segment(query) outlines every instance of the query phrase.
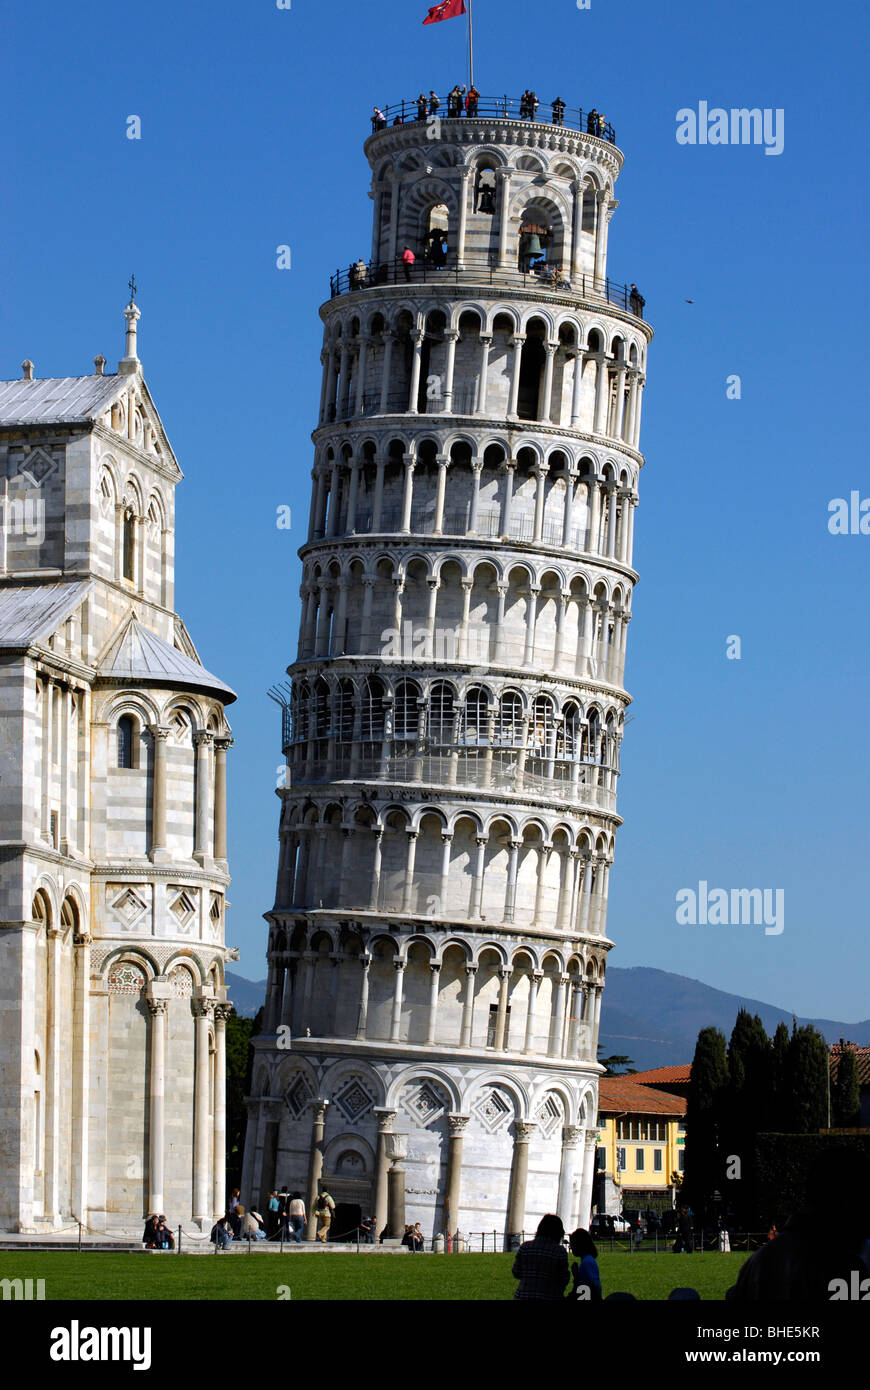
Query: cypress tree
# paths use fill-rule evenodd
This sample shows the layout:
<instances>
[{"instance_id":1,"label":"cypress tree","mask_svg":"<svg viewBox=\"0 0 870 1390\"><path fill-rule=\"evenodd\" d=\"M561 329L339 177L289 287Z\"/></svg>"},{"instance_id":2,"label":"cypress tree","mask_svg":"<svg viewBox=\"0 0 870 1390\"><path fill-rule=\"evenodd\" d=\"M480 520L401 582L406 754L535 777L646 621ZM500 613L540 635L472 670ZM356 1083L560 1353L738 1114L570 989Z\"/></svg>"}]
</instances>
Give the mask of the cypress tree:
<instances>
[{"instance_id":1,"label":"cypress tree","mask_svg":"<svg viewBox=\"0 0 870 1390\"><path fill-rule=\"evenodd\" d=\"M798 1028L795 1023L789 1045L789 1063L792 1112L790 1132L801 1134L816 1133L827 1126L828 1118L829 1063L827 1046L821 1034L810 1024Z\"/></svg>"},{"instance_id":2,"label":"cypress tree","mask_svg":"<svg viewBox=\"0 0 870 1390\"><path fill-rule=\"evenodd\" d=\"M768 1128L770 1123L769 1098L772 1063L771 1045L760 1017L741 1008L736 1018L727 1053L728 1079L724 1105L722 1143L723 1156L727 1161L739 1158L741 1178L728 1181L727 1197L729 1204L734 1206L749 1226L755 1222L756 1149L758 1130Z\"/></svg>"},{"instance_id":3,"label":"cypress tree","mask_svg":"<svg viewBox=\"0 0 870 1390\"><path fill-rule=\"evenodd\" d=\"M780 1022L775 1031L771 1047L770 1076L770 1131L784 1133L791 1130L791 1095L789 1049L789 1031L785 1022Z\"/></svg>"},{"instance_id":4,"label":"cypress tree","mask_svg":"<svg viewBox=\"0 0 870 1390\"><path fill-rule=\"evenodd\" d=\"M697 1209L703 1211L712 1193L722 1182L722 1170L719 1149L719 1128L722 1118L722 1105L727 1082L726 1041L723 1033L715 1027L706 1027L699 1032L692 1065L687 1107L686 1165L682 1196Z\"/></svg>"},{"instance_id":5,"label":"cypress tree","mask_svg":"<svg viewBox=\"0 0 870 1390\"><path fill-rule=\"evenodd\" d=\"M840 1054L836 1080L832 1093L832 1122L835 1127L848 1128L858 1127L860 1120L860 1089L856 1054L852 1047L843 1044Z\"/></svg>"}]
</instances>

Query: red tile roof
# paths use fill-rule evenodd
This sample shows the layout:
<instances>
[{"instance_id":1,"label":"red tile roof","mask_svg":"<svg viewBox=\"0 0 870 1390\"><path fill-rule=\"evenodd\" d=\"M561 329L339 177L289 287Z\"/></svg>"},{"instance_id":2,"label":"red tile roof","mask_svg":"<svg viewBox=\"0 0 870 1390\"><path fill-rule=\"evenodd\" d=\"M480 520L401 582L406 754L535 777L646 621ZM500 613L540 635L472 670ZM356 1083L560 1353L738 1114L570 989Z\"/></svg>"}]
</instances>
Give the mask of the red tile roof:
<instances>
[{"instance_id":1,"label":"red tile roof","mask_svg":"<svg viewBox=\"0 0 870 1390\"><path fill-rule=\"evenodd\" d=\"M617 1114L625 1112L636 1114L662 1114L676 1117L685 1115L687 1106L686 1098L655 1090L652 1086L634 1084L634 1078L602 1078L599 1082L599 1114Z\"/></svg>"},{"instance_id":2,"label":"red tile roof","mask_svg":"<svg viewBox=\"0 0 870 1390\"><path fill-rule=\"evenodd\" d=\"M846 1042L845 1047L856 1054L859 1085L862 1089L870 1086L870 1047L858 1045ZM832 1081L836 1081L840 1060L843 1050L840 1043L830 1046L831 1074Z\"/></svg>"},{"instance_id":3,"label":"red tile roof","mask_svg":"<svg viewBox=\"0 0 870 1390\"><path fill-rule=\"evenodd\" d=\"M661 1067L632 1074L630 1079L637 1084L647 1085L689 1083L691 1076L691 1063L681 1064Z\"/></svg>"}]
</instances>

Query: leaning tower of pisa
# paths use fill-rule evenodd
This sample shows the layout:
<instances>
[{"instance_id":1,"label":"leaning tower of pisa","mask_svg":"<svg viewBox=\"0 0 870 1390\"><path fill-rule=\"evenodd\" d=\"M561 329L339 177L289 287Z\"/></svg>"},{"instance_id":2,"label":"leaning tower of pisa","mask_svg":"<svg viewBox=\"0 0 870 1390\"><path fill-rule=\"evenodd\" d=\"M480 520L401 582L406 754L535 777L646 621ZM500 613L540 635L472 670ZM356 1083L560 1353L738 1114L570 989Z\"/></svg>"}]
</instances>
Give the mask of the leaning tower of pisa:
<instances>
[{"instance_id":1,"label":"leaning tower of pisa","mask_svg":"<svg viewBox=\"0 0 870 1390\"><path fill-rule=\"evenodd\" d=\"M641 459L638 444L649 329L638 295L607 278L608 231L622 158L611 130L579 111L520 120L515 102L481 102L476 117L415 119L416 108L390 108L365 143L372 174L373 230L370 260L334 275L324 307L323 372L308 536L302 548L302 614L298 650L281 693L286 780L281 788L280 859L270 923L265 1024L255 1049L243 1183L251 1201L285 1183L312 1198L325 1184L337 1205L332 1237L354 1229L362 1213L387 1225L389 1187L404 1184L407 1222L419 1221L426 1236L458 1230L510 1242L552 1209L571 1227L589 1222L597 1131L597 1039L608 942L605 923L625 710L624 659L633 585L632 527Z\"/></svg>"}]
</instances>

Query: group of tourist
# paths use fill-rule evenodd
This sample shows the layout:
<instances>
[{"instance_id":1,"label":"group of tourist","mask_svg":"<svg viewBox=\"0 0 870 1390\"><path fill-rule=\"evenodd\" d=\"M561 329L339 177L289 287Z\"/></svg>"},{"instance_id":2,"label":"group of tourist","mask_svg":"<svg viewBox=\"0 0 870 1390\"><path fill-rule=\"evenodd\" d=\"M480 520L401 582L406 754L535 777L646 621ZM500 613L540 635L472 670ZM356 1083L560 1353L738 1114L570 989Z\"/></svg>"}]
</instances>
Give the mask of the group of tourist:
<instances>
[{"instance_id":1,"label":"group of tourist","mask_svg":"<svg viewBox=\"0 0 870 1390\"><path fill-rule=\"evenodd\" d=\"M447 116L452 119L461 118L464 110L465 117L476 117L479 113L480 92L473 84L468 88L463 84L456 84L447 96ZM421 92L416 100L417 120L423 121L437 115L441 107L441 100L435 92L431 90L428 94ZM526 88L520 99L519 114L521 120L534 121L540 104L534 91ZM603 139L607 137L607 124L605 116L594 108L586 116L586 133ZM551 102L551 125L564 126L566 104L560 96ZM383 130L388 124L388 118L383 109L375 104L371 118L373 132ZM404 116L400 114L393 118L393 125L404 125ZM504 117L509 115L505 104Z\"/></svg>"},{"instance_id":2,"label":"group of tourist","mask_svg":"<svg viewBox=\"0 0 870 1390\"><path fill-rule=\"evenodd\" d=\"M143 1244L145 1249L167 1249L171 1250L175 1248L175 1238L164 1214L150 1216L146 1222L143 1235Z\"/></svg>"}]
</instances>

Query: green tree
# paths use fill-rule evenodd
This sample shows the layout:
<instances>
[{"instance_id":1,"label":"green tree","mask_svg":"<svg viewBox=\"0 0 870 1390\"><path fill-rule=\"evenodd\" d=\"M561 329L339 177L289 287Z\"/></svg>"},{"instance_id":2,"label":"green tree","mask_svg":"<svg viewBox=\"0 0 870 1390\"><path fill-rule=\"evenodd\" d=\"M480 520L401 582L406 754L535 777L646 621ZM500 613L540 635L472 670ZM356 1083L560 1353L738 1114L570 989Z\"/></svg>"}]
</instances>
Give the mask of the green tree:
<instances>
[{"instance_id":1,"label":"green tree","mask_svg":"<svg viewBox=\"0 0 870 1390\"><path fill-rule=\"evenodd\" d=\"M742 1009L737 1014L727 1053L728 1080L723 1098L721 1144L726 1160L726 1173L739 1171L740 1178L728 1178L727 1201L745 1221L750 1224L754 1221L756 1180L755 1155L758 1131L769 1128L772 1060L771 1045L760 1017ZM739 1169L733 1159L739 1159Z\"/></svg>"},{"instance_id":2,"label":"green tree","mask_svg":"<svg viewBox=\"0 0 870 1390\"><path fill-rule=\"evenodd\" d=\"M832 1090L832 1123L835 1127L846 1128L858 1127L860 1120L860 1088L856 1053L852 1047L844 1045L840 1053L836 1081Z\"/></svg>"},{"instance_id":3,"label":"green tree","mask_svg":"<svg viewBox=\"0 0 870 1390\"><path fill-rule=\"evenodd\" d=\"M728 1077L726 1058L726 1038L716 1027L706 1027L699 1032L692 1064L687 1106L686 1164L685 1177L681 1195L698 1210L703 1211L709 1202L713 1191L719 1187L723 1177L719 1147L722 1104Z\"/></svg>"},{"instance_id":4,"label":"green tree","mask_svg":"<svg viewBox=\"0 0 870 1390\"><path fill-rule=\"evenodd\" d=\"M252 1052L250 1040L259 1030L258 1023L263 1011L254 1019L241 1017L233 1010L227 1019L226 1030L226 1179L228 1191L240 1186L247 1120L246 1095L250 1094Z\"/></svg>"},{"instance_id":5,"label":"green tree","mask_svg":"<svg viewBox=\"0 0 870 1390\"><path fill-rule=\"evenodd\" d=\"M799 1027L794 1023L789 1046L789 1073L791 1104L791 1121L790 1132L798 1134L816 1133L827 1126L828 1112L829 1066L828 1050L824 1039L812 1024Z\"/></svg>"},{"instance_id":6,"label":"green tree","mask_svg":"<svg viewBox=\"0 0 870 1390\"><path fill-rule=\"evenodd\" d=\"M785 1022L780 1022L775 1031L771 1046L770 1081L770 1121L766 1127L770 1132L787 1133L791 1127L791 1099L789 1054L790 1044L789 1030Z\"/></svg>"},{"instance_id":7,"label":"green tree","mask_svg":"<svg viewBox=\"0 0 870 1390\"><path fill-rule=\"evenodd\" d=\"M598 1045L598 1062L605 1067L605 1076L610 1077L634 1074L637 1070L634 1066L633 1059L626 1055L615 1054L608 1057L601 1057L602 1045Z\"/></svg>"}]
</instances>

